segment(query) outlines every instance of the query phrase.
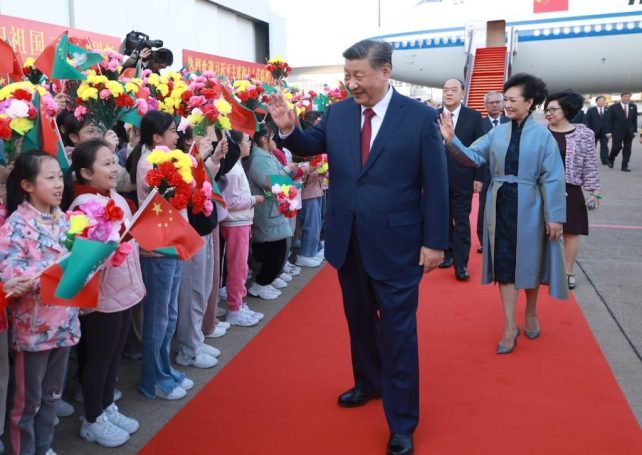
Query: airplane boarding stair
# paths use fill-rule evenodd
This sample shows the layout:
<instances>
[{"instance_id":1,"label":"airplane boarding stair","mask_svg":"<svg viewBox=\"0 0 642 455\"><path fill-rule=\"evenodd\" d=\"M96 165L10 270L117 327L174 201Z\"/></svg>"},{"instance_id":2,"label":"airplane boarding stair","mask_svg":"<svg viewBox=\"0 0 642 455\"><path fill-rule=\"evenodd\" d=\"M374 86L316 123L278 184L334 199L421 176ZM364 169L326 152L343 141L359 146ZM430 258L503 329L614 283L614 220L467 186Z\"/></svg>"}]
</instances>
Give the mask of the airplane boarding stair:
<instances>
[{"instance_id":1,"label":"airplane boarding stair","mask_svg":"<svg viewBox=\"0 0 642 455\"><path fill-rule=\"evenodd\" d=\"M472 71L472 75L470 79L466 106L480 111L482 115L486 115L486 111L484 105L484 95L490 91L497 91L502 92L505 79L505 64L507 53L507 47L491 47L487 48L477 48Z\"/></svg>"}]
</instances>

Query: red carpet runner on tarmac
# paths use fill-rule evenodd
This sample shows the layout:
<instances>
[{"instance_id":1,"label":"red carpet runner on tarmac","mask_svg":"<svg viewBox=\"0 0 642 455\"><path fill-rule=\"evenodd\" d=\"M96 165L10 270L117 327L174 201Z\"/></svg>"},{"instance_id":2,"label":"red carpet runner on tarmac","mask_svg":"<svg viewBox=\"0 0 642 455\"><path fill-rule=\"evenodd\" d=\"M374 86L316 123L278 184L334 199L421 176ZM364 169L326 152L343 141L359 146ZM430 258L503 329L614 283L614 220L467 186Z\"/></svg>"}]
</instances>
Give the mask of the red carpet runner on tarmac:
<instances>
[{"instance_id":1,"label":"red carpet runner on tarmac","mask_svg":"<svg viewBox=\"0 0 642 455\"><path fill-rule=\"evenodd\" d=\"M434 271L423 280L420 293L419 326L421 378L421 417L415 436L416 454L427 454L612 455L642 453L642 432L575 300L557 301L549 298L543 288L540 303L541 337L533 342L520 335L515 353L499 357L494 351L503 327L497 288L480 285L481 257L472 250L470 268L472 279L467 283L456 282L452 269ZM360 408L344 409L336 405L337 396L352 385L347 328L343 315L340 290L334 269L327 265L217 376L176 415L140 453L147 454L195 453L241 455L384 454L388 433L380 399ZM524 300L520 300L518 323L522 325Z\"/></svg>"}]
</instances>

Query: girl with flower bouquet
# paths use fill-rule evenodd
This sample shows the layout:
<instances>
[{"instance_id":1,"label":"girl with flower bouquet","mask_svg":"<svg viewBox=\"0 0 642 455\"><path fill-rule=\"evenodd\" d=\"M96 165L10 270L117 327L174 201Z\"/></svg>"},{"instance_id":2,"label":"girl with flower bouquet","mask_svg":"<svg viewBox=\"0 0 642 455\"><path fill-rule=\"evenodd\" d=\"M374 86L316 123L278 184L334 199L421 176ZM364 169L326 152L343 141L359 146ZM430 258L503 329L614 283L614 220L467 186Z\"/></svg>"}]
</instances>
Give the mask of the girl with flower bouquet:
<instances>
[{"instance_id":1,"label":"girl with flower bouquet","mask_svg":"<svg viewBox=\"0 0 642 455\"><path fill-rule=\"evenodd\" d=\"M40 291L40 280L37 275L68 251L63 243L70 224L59 207L63 193L63 176L58 160L44 151L26 151L18 156L7 182L7 201L9 217L0 230L0 280L6 282L16 277L29 277L31 283L24 293L8 303L9 343L14 362L12 370L13 400L9 426L14 454L46 453L50 448L53 440L57 405L62 394L70 347L78 342L80 335L78 308L44 304Z\"/></svg>"},{"instance_id":2,"label":"girl with flower bouquet","mask_svg":"<svg viewBox=\"0 0 642 455\"><path fill-rule=\"evenodd\" d=\"M120 246L104 269L101 277L98 304L94 311L81 315L80 320L82 337L78 347L78 377L81 385L85 414L81 424L80 437L88 441L94 441L105 447L115 447L126 443L139 426L137 421L120 413L114 401L114 390L120 359L127 337L132 317L133 307L143 299L145 292L140 265L137 242L133 239ZM115 191L118 173L118 167L113 153L107 142L100 140L90 140L79 145L72 153L72 164L70 170L75 176L73 191L74 198L69 207L70 220L79 219L83 225L71 227L78 231L83 228L83 235L100 241L119 240L124 223L133 217L127 201Z\"/></svg>"},{"instance_id":3,"label":"girl with flower bouquet","mask_svg":"<svg viewBox=\"0 0 642 455\"><path fill-rule=\"evenodd\" d=\"M175 257L161 255L141 250L140 259L144 283L147 293L143 301L142 356L141 380L138 389L145 396L149 398L157 397L170 400L182 399L186 394L186 390L193 388L193 382L182 373L172 367L169 355L171 338L175 333L178 315L178 305L177 298L183 265L183 261ZM126 164L132 183L136 184L139 204L145 200L152 188L146 181L145 176L154 168L147 158L155 148L162 146L171 150L175 149L178 138L175 121L172 115L159 111L150 111L141 119L140 140L128 158ZM183 203L182 196L176 195L172 204ZM183 208L179 213L186 218L186 212Z\"/></svg>"},{"instance_id":4,"label":"girl with flower bouquet","mask_svg":"<svg viewBox=\"0 0 642 455\"><path fill-rule=\"evenodd\" d=\"M257 260L261 262L261 267L248 291L252 295L268 300L275 299L282 293L272 285L277 280L286 261L287 239L291 237L293 232L289 220L285 218L279 210L277 200L269 200L262 204L255 207L254 220L252 227L253 254ZM271 152L276 146L273 139L274 130L263 123L254 137L254 147L250 153L248 172L248 178L252 195L261 195L270 190L269 175L288 175L293 174L289 167L283 166Z\"/></svg>"},{"instance_id":5,"label":"girl with flower bouquet","mask_svg":"<svg viewBox=\"0 0 642 455\"><path fill-rule=\"evenodd\" d=\"M177 364L199 368L211 368L218 363L219 350L204 343L203 324L213 286L213 278L219 254L215 254L215 242L218 242L217 213L212 201L212 185L205 175L204 163L213 153L215 157L220 157L227 148L227 141L220 141L214 150L213 143L213 136L195 137L196 142L192 150L186 148L185 152L198 155L193 158L201 161L200 168L190 168L194 178L192 199L188 207L190 225L201 235L205 245L191 258L185 262L178 295L178 321L176 335L178 350L175 360ZM198 172L203 173L196 179Z\"/></svg>"}]
</instances>

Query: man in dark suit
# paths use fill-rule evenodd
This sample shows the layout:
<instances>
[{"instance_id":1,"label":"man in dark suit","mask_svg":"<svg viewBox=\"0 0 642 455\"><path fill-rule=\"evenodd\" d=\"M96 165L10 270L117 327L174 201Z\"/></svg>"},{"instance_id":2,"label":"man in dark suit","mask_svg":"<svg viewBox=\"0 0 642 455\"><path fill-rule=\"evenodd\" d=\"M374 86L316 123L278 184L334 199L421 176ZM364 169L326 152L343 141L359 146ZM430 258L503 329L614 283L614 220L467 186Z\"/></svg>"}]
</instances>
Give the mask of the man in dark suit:
<instances>
[{"instance_id":1,"label":"man in dark suit","mask_svg":"<svg viewBox=\"0 0 642 455\"><path fill-rule=\"evenodd\" d=\"M483 169L467 167L455 160L450 154L446 153L447 160L449 187L449 247L445 257L439 268L448 268L454 264L456 278L461 281L469 280L470 276L467 268L468 264L471 242L471 231L469 219L472 205L472 198L474 187L474 181L483 181ZM439 109L439 113L445 110L449 112L455 125L455 133L465 146L470 146L475 140L483 135L482 122L482 116L478 111L468 108L462 104L465 94L464 83L458 79L448 79L443 86L443 107Z\"/></svg>"},{"instance_id":2,"label":"man in dark suit","mask_svg":"<svg viewBox=\"0 0 642 455\"><path fill-rule=\"evenodd\" d=\"M606 98L602 95L596 96L596 106L589 108L586 114L584 123L595 133L596 147L599 141L600 147L600 157L602 165L608 165L609 161L608 139L606 135L606 124L608 112L608 108L606 106Z\"/></svg>"},{"instance_id":3,"label":"man in dark suit","mask_svg":"<svg viewBox=\"0 0 642 455\"><path fill-rule=\"evenodd\" d=\"M621 101L612 105L608 111L606 126L607 137L612 138L612 143L608 163L609 168L613 168L615 159L622 149L622 164L621 171L630 172L628 164L630 159L632 142L637 129L637 106L630 102L631 96L631 92L625 92L621 94Z\"/></svg>"},{"instance_id":4,"label":"man in dark suit","mask_svg":"<svg viewBox=\"0 0 642 455\"><path fill-rule=\"evenodd\" d=\"M504 115L504 110L503 93L492 91L485 94L484 99L484 103L488 116L482 119L482 128L484 135L502 123L509 122L509 118ZM483 250L483 225L487 190L490 183L491 177L488 165L482 165L482 182L474 180L474 191L479 193L479 204L476 231L480 245L476 252L481 254Z\"/></svg>"},{"instance_id":5,"label":"man in dark suit","mask_svg":"<svg viewBox=\"0 0 642 455\"><path fill-rule=\"evenodd\" d=\"M418 423L419 405L419 379L416 313L418 302L418 286L423 274L437 267L448 244L447 227L448 207L445 156L435 110L396 92L389 83L392 66L390 43L364 40L345 50L345 82L353 97L329 107L320 124L302 131L294 127L294 116L281 95L272 95L269 110L284 145L296 155L310 156L327 151L332 176L327 199L325 257L338 271L350 336L355 386L339 396L338 405L345 407L360 406L383 395L384 410L391 434L388 443L388 454L411 454L414 449L412 435Z\"/></svg>"}]
</instances>

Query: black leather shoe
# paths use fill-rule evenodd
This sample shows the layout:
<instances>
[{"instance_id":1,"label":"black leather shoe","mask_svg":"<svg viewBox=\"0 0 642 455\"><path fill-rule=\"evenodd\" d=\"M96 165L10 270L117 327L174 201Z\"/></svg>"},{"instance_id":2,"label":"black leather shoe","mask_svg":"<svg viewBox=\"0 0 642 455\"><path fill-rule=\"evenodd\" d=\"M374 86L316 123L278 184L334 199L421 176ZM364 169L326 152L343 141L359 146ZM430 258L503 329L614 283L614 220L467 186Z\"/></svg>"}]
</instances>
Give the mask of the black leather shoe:
<instances>
[{"instance_id":1,"label":"black leather shoe","mask_svg":"<svg viewBox=\"0 0 642 455\"><path fill-rule=\"evenodd\" d=\"M608 165L609 164L608 161L602 161L602 163L600 164L604 165Z\"/></svg>"},{"instance_id":2,"label":"black leather shoe","mask_svg":"<svg viewBox=\"0 0 642 455\"><path fill-rule=\"evenodd\" d=\"M613 168L614 166L614 162L610 160L609 160L607 165L608 165L609 168Z\"/></svg>"},{"instance_id":3,"label":"black leather shoe","mask_svg":"<svg viewBox=\"0 0 642 455\"><path fill-rule=\"evenodd\" d=\"M338 401L338 405L342 407L349 408L358 407L364 405L372 399L381 398L381 393L377 392L368 394L366 394L355 388L353 388L345 392L339 396Z\"/></svg>"},{"instance_id":4,"label":"black leather shoe","mask_svg":"<svg viewBox=\"0 0 642 455\"><path fill-rule=\"evenodd\" d=\"M454 262L454 259L452 258L446 258L439 264L439 268L445 269L450 267L453 266Z\"/></svg>"},{"instance_id":5,"label":"black leather shoe","mask_svg":"<svg viewBox=\"0 0 642 455\"><path fill-rule=\"evenodd\" d=\"M622 170L624 172L631 172L630 168L627 165L626 167L622 167L621 171Z\"/></svg>"},{"instance_id":6,"label":"black leather shoe","mask_svg":"<svg viewBox=\"0 0 642 455\"><path fill-rule=\"evenodd\" d=\"M478 246L477 252L478 254L482 254L483 252L483 248L481 245L479 248Z\"/></svg>"},{"instance_id":7,"label":"black leather shoe","mask_svg":"<svg viewBox=\"0 0 642 455\"><path fill-rule=\"evenodd\" d=\"M389 440L388 444L387 455L409 455L414 454L414 448L412 436L408 436L399 434L392 434Z\"/></svg>"},{"instance_id":8,"label":"black leather shoe","mask_svg":"<svg viewBox=\"0 0 642 455\"><path fill-rule=\"evenodd\" d=\"M461 266L457 266L455 270L455 275L457 280L461 281L465 281L469 279L470 277L469 273L466 267Z\"/></svg>"}]
</instances>

